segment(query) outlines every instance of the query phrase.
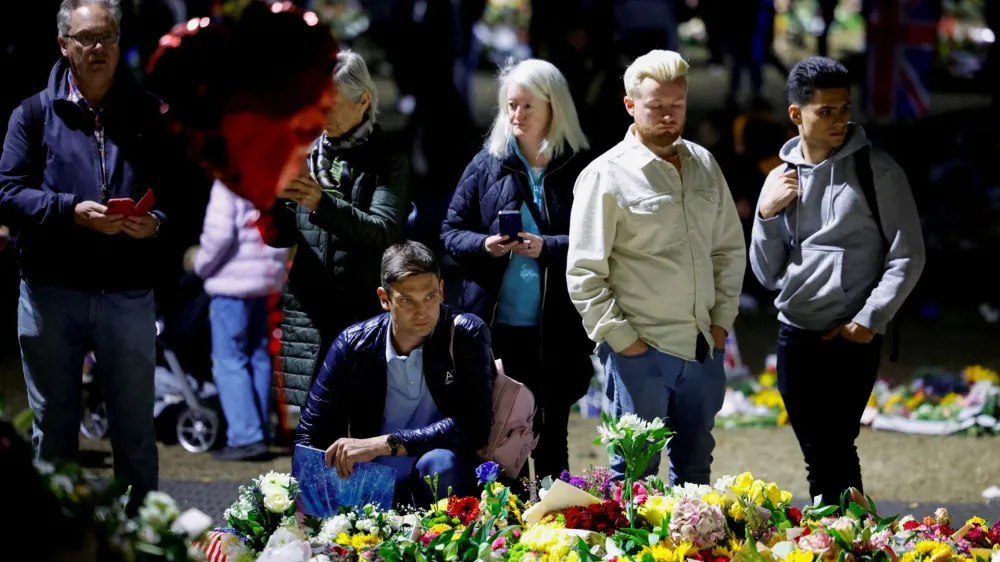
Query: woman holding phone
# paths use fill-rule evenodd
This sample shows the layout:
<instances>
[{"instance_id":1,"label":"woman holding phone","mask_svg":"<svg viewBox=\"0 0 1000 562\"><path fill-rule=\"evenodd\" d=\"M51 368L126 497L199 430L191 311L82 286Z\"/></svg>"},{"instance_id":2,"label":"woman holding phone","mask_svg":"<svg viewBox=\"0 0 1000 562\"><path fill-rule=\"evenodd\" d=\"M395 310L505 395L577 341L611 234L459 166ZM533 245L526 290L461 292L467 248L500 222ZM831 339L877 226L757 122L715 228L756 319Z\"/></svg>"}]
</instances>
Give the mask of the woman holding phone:
<instances>
[{"instance_id":1,"label":"woman holding phone","mask_svg":"<svg viewBox=\"0 0 1000 562\"><path fill-rule=\"evenodd\" d=\"M445 248L466 273L458 307L481 317L491 325L494 354L503 361L507 375L527 385L534 395L538 409L536 428L541 440L532 455L536 477L555 476L568 469L567 425L571 406L586 392L593 372L590 360L591 344L568 294L565 278L569 222L574 182L588 160L584 153L589 144L582 131L566 79L556 67L546 61L529 59L503 69L499 78L498 113L484 147L468 165L456 189L441 231Z\"/></svg>"}]
</instances>

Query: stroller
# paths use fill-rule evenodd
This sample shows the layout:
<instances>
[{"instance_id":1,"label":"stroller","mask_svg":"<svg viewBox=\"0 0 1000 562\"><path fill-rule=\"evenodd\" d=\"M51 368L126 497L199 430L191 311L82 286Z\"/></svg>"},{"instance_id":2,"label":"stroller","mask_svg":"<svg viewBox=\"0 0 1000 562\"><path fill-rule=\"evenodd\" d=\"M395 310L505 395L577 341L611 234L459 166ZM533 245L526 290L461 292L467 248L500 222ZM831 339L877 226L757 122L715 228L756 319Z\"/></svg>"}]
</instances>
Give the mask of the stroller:
<instances>
[{"instance_id":1,"label":"stroller","mask_svg":"<svg viewBox=\"0 0 1000 562\"><path fill-rule=\"evenodd\" d=\"M225 431L216 388L212 381L211 340L208 314L210 298L204 291L200 279L191 273L183 277L168 298L158 301L156 352L154 417L156 421L158 438L167 443L177 442L190 453L201 453L213 449ZM100 387L99 365L91 353L83 366L84 408L81 432L91 439L102 439L107 435L108 423L106 410Z\"/></svg>"}]
</instances>

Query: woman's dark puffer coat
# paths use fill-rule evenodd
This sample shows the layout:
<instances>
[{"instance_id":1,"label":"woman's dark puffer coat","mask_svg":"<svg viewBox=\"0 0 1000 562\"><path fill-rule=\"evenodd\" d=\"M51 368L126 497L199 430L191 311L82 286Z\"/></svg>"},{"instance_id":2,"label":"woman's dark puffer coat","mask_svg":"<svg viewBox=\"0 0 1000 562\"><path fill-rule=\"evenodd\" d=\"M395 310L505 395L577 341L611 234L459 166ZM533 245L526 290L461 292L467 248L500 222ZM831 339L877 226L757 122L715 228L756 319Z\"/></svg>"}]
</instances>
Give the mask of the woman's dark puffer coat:
<instances>
[{"instance_id":1,"label":"woman's dark puffer coat","mask_svg":"<svg viewBox=\"0 0 1000 562\"><path fill-rule=\"evenodd\" d=\"M380 283L381 256L389 246L403 240L406 221L410 210L409 165L406 157L390 148L381 129L376 125L367 142L341 151L337 157L355 168L353 187L342 200L325 193L317 211L313 212L292 201L280 199L271 213L279 235L271 245L282 247L298 246L281 299L281 345L279 365L275 373L275 383L284 386L285 399L289 405L305 406L313 380L327 350L341 331L355 323L375 316L382 312L376 291Z\"/></svg>"},{"instance_id":2,"label":"woman's dark puffer coat","mask_svg":"<svg viewBox=\"0 0 1000 562\"><path fill-rule=\"evenodd\" d=\"M543 372L552 373L553 394L574 402L586 393L593 373L590 356L594 346L584 330L580 316L569 298L565 274L574 183L580 172L590 161L586 153L560 155L548 164L543 180L545 206L541 209L535 204L524 164L514 152L500 160L484 149L468 165L457 187L443 225L441 237L448 252L462 268L465 278L458 304L462 310L473 313L492 326L500 288L510 259L492 257L483 249L486 237L499 233L498 213L502 210L518 210L526 202L546 244L538 259L543 272L541 277L543 300L541 320L541 348Z\"/></svg>"}]
</instances>

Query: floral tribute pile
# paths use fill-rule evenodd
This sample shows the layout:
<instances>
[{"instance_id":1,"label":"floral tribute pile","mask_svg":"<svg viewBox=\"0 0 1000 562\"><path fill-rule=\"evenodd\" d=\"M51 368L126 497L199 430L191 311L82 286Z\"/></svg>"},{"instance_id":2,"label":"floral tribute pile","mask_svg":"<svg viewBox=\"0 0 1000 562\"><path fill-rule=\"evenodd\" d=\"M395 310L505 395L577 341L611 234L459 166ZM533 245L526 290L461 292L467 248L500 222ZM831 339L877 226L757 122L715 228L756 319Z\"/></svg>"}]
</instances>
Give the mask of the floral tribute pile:
<instances>
[{"instance_id":1,"label":"floral tribute pile","mask_svg":"<svg viewBox=\"0 0 1000 562\"><path fill-rule=\"evenodd\" d=\"M978 435L1000 433L1000 374L980 366L969 366L959 375L937 371L918 374L911 382L901 385L893 385L884 380L877 381L862 422L874 429L888 430L911 433L945 435L958 433ZM773 358L770 358L767 370L756 379L740 379L729 384L724 405L718 416L717 424L725 428L748 427L770 427L788 424L788 418L778 389Z\"/></svg>"},{"instance_id":2,"label":"floral tribute pile","mask_svg":"<svg viewBox=\"0 0 1000 562\"><path fill-rule=\"evenodd\" d=\"M1000 523L977 518L955 522L943 508L924 518L879 515L873 500L851 492L831 506L818 501L801 509L792 504L793 496L775 483L762 481L749 473L723 477L713 485L671 486L657 478L640 476L649 458L664 449L672 434L658 418L648 422L627 414L619 419L603 418L597 441L624 460L625 472L617 479L608 468L592 467L578 476L566 473L536 489L537 502L524 502L499 480L501 467L489 461L476 469L481 493L471 497L438 496L430 509L399 511L372 505L343 509L335 516L321 519L303 516L295 507L299 483L288 474L270 472L241 487L235 502L225 513L226 525L206 532L211 523L198 511L182 513L166 494L151 493L135 519L125 517L116 498L104 508L81 479L43 467L43 473L65 506L86 499L89 508L76 510L98 522L111 539L98 541L109 550L96 559L234 562L396 562L409 561L558 562L1000 562ZM438 489L436 479L428 478L432 490Z\"/></svg>"}]
</instances>

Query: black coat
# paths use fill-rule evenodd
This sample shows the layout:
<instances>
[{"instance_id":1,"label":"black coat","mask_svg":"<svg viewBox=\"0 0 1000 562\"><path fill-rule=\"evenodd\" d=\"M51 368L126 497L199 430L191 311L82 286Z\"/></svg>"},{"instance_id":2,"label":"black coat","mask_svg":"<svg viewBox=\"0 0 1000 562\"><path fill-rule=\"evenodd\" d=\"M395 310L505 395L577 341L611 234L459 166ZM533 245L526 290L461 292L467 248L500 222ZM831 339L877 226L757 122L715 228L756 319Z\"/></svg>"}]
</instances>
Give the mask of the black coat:
<instances>
[{"instance_id":1,"label":"black coat","mask_svg":"<svg viewBox=\"0 0 1000 562\"><path fill-rule=\"evenodd\" d=\"M519 210L525 202L540 231L545 244L538 261L542 269L541 352L544 372L553 374L550 387L558 391L550 394L574 401L586 393L593 371L589 358L594 346L583 328L582 319L569 298L565 274L574 183L580 172L590 162L585 154L564 154L550 162L543 178L544 204L541 208L535 204L524 163L513 152L501 160L483 149L468 165L457 187L444 222L441 236L447 251L463 269L465 277L458 307L481 317L492 326L499 293L509 259L492 257L484 249L486 237L499 233L498 213L502 210Z\"/></svg>"},{"instance_id":2,"label":"black coat","mask_svg":"<svg viewBox=\"0 0 1000 562\"><path fill-rule=\"evenodd\" d=\"M326 193L315 213L292 201L280 199L271 213L279 235L270 245L280 247L298 246L281 299L281 337L280 368L276 378L282 379L288 404L303 406L322 357L339 333L352 324L378 315L381 311L376 291L380 283L381 256L387 248L403 239L407 216L410 210L409 165L406 157L390 149L380 128L376 127L366 143L342 151L337 157L349 163L355 168L353 188L344 190L346 199L337 199Z\"/></svg>"},{"instance_id":3,"label":"black coat","mask_svg":"<svg viewBox=\"0 0 1000 562\"><path fill-rule=\"evenodd\" d=\"M471 454L485 446L489 438L492 420L492 391L493 377L490 332L480 318L465 313L454 324L454 362L450 354L451 326L456 314L449 306L442 305L436 327L423 346L423 376L428 389L443 419L426 427L400 431L399 435L408 455L418 457L434 449L447 449L460 454ZM361 439L381 436L387 389L386 341L390 334L390 314L384 314L353 326L338 336L327 354L302 414L295 439L297 444L325 450L338 439L345 437Z\"/></svg>"}]
</instances>

